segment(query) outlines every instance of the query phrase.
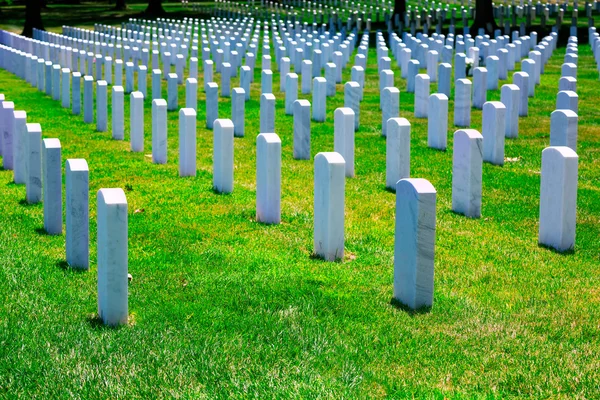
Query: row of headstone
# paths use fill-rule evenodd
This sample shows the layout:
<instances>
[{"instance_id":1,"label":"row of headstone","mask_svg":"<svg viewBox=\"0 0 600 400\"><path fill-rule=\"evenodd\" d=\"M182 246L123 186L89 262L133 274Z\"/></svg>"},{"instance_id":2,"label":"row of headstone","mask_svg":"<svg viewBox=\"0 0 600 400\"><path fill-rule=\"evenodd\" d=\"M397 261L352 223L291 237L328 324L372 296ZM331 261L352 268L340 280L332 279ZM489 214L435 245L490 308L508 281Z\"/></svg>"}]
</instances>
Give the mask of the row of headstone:
<instances>
[{"instance_id":1,"label":"row of headstone","mask_svg":"<svg viewBox=\"0 0 600 400\"><path fill-rule=\"evenodd\" d=\"M4 169L13 171L14 183L26 185L26 201L30 204L43 203L44 231L50 235L61 235L63 230L62 161L60 140L55 138L43 139L41 126L37 123L27 123L26 111L14 110L14 103L5 99L0 93L0 115L1 143L0 152L2 156ZM127 224L127 203L123 189L100 189L98 193L97 216L98 237L97 241L98 277L98 314L106 325L126 324L128 319ZM83 159L68 159L65 164L66 196L65 202L66 220L66 261L72 268L89 269L89 171L87 162ZM0 62L0 68L5 68L4 64Z\"/></svg>"}]
</instances>

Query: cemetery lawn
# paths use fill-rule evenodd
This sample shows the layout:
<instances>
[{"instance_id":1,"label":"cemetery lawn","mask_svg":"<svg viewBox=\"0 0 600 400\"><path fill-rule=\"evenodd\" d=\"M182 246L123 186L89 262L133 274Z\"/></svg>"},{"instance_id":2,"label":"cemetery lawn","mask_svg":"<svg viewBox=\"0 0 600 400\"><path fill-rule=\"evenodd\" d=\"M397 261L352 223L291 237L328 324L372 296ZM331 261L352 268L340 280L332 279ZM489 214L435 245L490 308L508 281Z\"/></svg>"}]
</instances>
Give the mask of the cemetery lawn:
<instances>
[{"instance_id":1,"label":"cemetery lawn","mask_svg":"<svg viewBox=\"0 0 600 400\"><path fill-rule=\"evenodd\" d=\"M129 101L126 95L126 141L115 141L57 103L7 72L0 70L0 92L42 126L43 138L60 138L63 158L86 158L90 168L90 271L74 271L65 264L65 236L48 236L43 233L43 206L25 204L25 187L12 183L12 172L0 170L0 398L44 398L67 397L90 398L241 398L362 398L366 397L475 398L517 397L592 398L600 394L600 281L598 272L600 223L600 108L597 101L600 85L589 45L579 46L579 180L576 248L563 255L537 245L541 151L549 145L550 114L554 109L564 48L556 50L529 105L530 117L520 119L520 138L506 141L505 167L484 165L482 219L469 219L451 212L452 128L452 100L449 109L449 150L442 152L427 148L427 120L412 117L414 96L405 92L406 85L395 68L396 84L401 92L401 115L411 121L411 176L429 179L438 191L434 307L429 311L409 312L392 302L395 195L385 190L385 139L380 136L381 120L374 49L370 49L365 98L361 106L361 128L356 134L356 178L346 180L345 259L332 264L313 257L313 162L292 159L292 116L286 116L277 72L273 77L277 106L276 129L282 140L282 225L268 226L255 222L255 143L259 122L260 69L256 69L251 100L246 103L246 138L235 138L235 186L231 196L212 192L212 133L205 128L205 95L199 91L197 178L178 178L178 112L169 112L169 159L166 165L152 165L150 101L145 104L145 153L129 152ZM97 319L96 278L96 191L109 186L125 189L129 206L129 271L134 278L129 287L130 324L117 329L103 327ZM344 104L341 84L337 96L327 100L327 123L312 123L312 154L333 149L333 111ZM230 117L230 99L220 99L220 116ZM472 127L481 130L481 111L473 110ZM500 100L500 91L492 91L487 100ZM179 92L180 105L185 101L185 86Z\"/></svg>"}]
</instances>

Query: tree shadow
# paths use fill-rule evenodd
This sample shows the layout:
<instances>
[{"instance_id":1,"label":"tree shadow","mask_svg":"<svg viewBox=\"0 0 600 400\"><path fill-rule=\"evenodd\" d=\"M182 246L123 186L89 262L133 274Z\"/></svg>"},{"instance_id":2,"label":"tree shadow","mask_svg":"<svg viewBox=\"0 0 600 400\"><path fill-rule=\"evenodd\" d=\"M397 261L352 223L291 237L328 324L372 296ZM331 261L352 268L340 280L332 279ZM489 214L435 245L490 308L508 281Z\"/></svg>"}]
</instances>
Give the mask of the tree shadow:
<instances>
[{"instance_id":1,"label":"tree shadow","mask_svg":"<svg viewBox=\"0 0 600 400\"><path fill-rule=\"evenodd\" d=\"M390 305L397 309L397 310L402 311L412 317L420 315L429 314L433 308L430 306L424 306L417 309L413 309L409 307L395 298L390 299Z\"/></svg>"}]
</instances>

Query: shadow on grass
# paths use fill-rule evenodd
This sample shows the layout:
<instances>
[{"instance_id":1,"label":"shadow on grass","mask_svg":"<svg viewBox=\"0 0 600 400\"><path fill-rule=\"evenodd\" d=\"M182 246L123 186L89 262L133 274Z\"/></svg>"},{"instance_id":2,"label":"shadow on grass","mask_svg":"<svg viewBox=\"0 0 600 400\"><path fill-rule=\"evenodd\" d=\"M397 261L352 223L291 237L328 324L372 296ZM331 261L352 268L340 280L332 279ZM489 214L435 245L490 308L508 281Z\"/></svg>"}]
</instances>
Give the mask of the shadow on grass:
<instances>
[{"instance_id":1,"label":"shadow on grass","mask_svg":"<svg viewBox=\"0 0 600 400\"><path fill-rule=\"evenodd\" d=\"M412 317L419 315L429 314L431 311L432 307L430 306L424 306L417 309L412 309L398 300L394 298L392 298L390 302L390 306L391 305L395 308L400 311L403 311Z\"/></svg>"},{"instance_id":2,"label":"shadow on grass","mask_svg":"<svg viewBox=\"0 0 600 400\"><path fill-rule=\"evenodd\" d=\"M22 199L18 202L20 206L27 207L32 207L41 206L42 204L41 202L35 203L29 203L26 199Z\"/></svg>"},{"instance_id":3,"label":"shadow on grass","mask_svg":"<svg viewBox=\"0 0 600 400\"><path fill-rule=\"evenodd\" d=\"M541 248L548 250L556 254L562 256L566 256L573 255L576 253L575 252L574 248L568 249L570 250L561 251L553 247L544 244L538 243L538 247Z\"/></svg>"},{"instance_id":4,"label":"shadow on grass","mask_svg":"<svg viewBox=\"0 0 600 400\"><path fill-rule=\"evenodd\" d=\"M92 329L100 331L114 331L118 330L127 325L117 325L115 326L105 325L102 320L98 314L91 314L87 316L87 321Z\"/></svg>"},{"instance_id":5,"label":"shadow on grass","mask_svg":"<svg viewBox=\"0 0 600 400\"><path fill-rule=\"evenodd\" d=\"M312 260L320 261L324 263L334 262L337 263L342 263L343 261L343 259L338 257L333 261L326 260L325 258L313 252L313 253L310 254L309 258Z\"/></svg>"},{"instance_id":6,"label":"shadow on grass","mask_svg":"<svg viewBox=\"0 0 600 400\"><path fill-rule=\"evenodd\" d=\"M66 272L75 273L79 274L80 273L84 273L88 272L88 269L80 268L73 268L65 261L67 260L58 260L55 265L59 268Z\"/></svg>"},{"instance_id":7,"label":"shadow on grass","mask_svg":"<svg viewBox=\"0 0 600 400\"><path fill-rule=\"evenodd\" d=\"M384 185L383 184L383 189L384 191L392 194L396 194L396 192L395 188L391 188Z\"/></svg>"}]
</instances>

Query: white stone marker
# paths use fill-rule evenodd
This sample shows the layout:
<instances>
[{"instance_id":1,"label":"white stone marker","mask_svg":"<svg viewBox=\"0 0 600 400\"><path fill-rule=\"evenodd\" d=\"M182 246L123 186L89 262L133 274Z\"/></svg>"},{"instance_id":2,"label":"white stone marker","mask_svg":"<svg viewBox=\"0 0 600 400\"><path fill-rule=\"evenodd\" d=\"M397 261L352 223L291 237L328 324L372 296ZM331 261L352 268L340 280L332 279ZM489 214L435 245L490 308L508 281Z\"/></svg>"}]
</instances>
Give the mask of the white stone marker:
<instances>
[{"instance_id":1,"label":"white stone marker","mask_svg":"<svg viewBox=\"0 0 600 400\"><path fill-rule=\"evenodd\" d=\"M242 66L240 70L240 85L243 90L244 88L245 94L245 101L248 101L250 98L251 88L250 90L251 80L251 72L252 74L250 67L246 66Z\"/></svg>"},{"instance_id":2,"label":"white stone marker","mask_svg":"<svg viewBox=\"0 0 600 400\"><path fill-rule=\"evenodd\" d=\"M482 119L483 153L483 161L496 165L504 165L504 146L506 115L506 108L502 102L495 101L485 102L483 109Z\"/></svg>"},{"instance_id":3,"label":"white stone marker","mask_svg":"<svg viewBox=\"0 0 600 400\"><path fill-rule=\"evenodd\" d=\"M559 80L559 91L571 91L576 92L577 82L576 78L570 77L561 77Z\"/></svg>"},{"instance_id":4,"label":"white stone marker","mask_svg":"<svg viewBox=\"0 0 600 400\"><path fill-rule=\"evenodd\" d=\"M122 86L112 86L112 138L115 140L124 140L124 90Z\"/></svg>"},{"instance_id":5,"label":"white stone marker","mask_svg":"<svg viewBox=\"0 0 600 400\"><path fill-rule=\"evenodd\" d=\"M270 93L265 93L261 95L260 104L260 133L273 133L275 130L275 96Z\"/></svg>"},{"instance_id":6,"label":"white stone marker","mask_svg":"<svg viewBox=\"0 0 600 400\"><path fill-rule=\"evenodd\" d=\"M178 87L177 82L178 78L176 73L169 73L167 77L168 102L168 110L173 111L178 109Z\"/></svg>"},{"instance_id":7,"label":"white stone marker","mask_svg":"<svg viewBox=\"0 0 600 400\"><path fill-rule=\"evenodd\" d=\"M140 92L132 92L130 95L130 137L131 151L136 152L143 152L144 148L144 95Z\"/></svg>"},{"instance_id":8,"label":"white stone marker","mask_svg":"<svg viewBox=\"0 0 600 400\"><path fill-rule=\"evenodd\" d=\"M41 154L42 132L40 124L36 123L29 123L26 125L27 133L27 171L26 194L26 200L28 204L35 204L42 201L42 167Z\"/></svg>"},{"instance_id":9,"label":"white stone marker","mask_svg":"<svg viewBox=\"0 0 600 400\"><path fill-rule=\"evenodd\" d=\"M43 196L44 218L44 228L47 233L51 235L58 235L62 233L62 176L61 145L59 139L43 139L42 144Z\"/></svg>"},{"instance_id":10,"label":"white stone marker","mask_svg":"<svg viewBox=\"0 0 600 400\"><path fill-rule=\"evenodd\" d=\"M231 64L226 62L222 64L221 83L221 96L226 98L230 97L231 86L231 82L232 68Z\"/></svg>"},{"instance_id":11,"label":"white stone marker","mask_svg":"<svg viewBox=\"0 0 600 400\"><path fill-rule=\"evenodd\" d=\"M498 86L499 72L499 57L494 55L486 57L487 79L487 90L497 90Z\"/></svg>"},{"instance_id":12,"label":"white stone marker","mask_svg":"<svg viewBox=\"0 0 600 400\"><path fill-rule=\"evenodd\" d=\"M142 65L138 67L138 91L142 93L145 99L147 96L147 67Z\"/></svg>"},{"instance_id":13,"label":"white stone marker","mask_svg":"<svg viewBox=\"0 0 600 400\"><path fill-rule=\"evenodd\" d=\"M56 101L60 101L60 76L61 66L57 64L53 64L55 65L52 65L52 73L51 71L52 77L52 99Z\"/></svg>"},{"instance_id":14,"label":"white stone marker","mask_svg":"<svg viewBox=\"0 0 600 400\"><path fill-rule=\"evenodd\" d=\"M519 116L528 116L528 96L529 86L534 84L530 77L527 73L523 72L517 72L513 74L513 81L516 86L519 87Z\"/></svg>"},{"instance_id":15,"label":"white stone marker","mask_svg":"<svg viewBox=\"0 0 600 400\"><path fill-rule=\"evenodd\" d=\"M270 70L262 70L261 75L261 93L264 94L269 93L273 93L272 82L272 71Z\"/></svg>"},{"instance_id":16,"label":"white stone marker","mask_svg":"<svg viewBox=\"0 0 600 400\"><path fill-rule=\"evenodd\" d=\"M285 92L285 86L287 74L290 73L290 59L287 57L282 57L280 60L280 65L279 69L280 75L280 90L281 92Z\"/></svg>"},{"instance_id":17,"label":"white stone marker","mask_svg":"<svg viewBox=\"0 0 600 400\"><path fill-rule=\"evenodd\" d=\"M326 90L327 82L325 78L321 77L315 77L313 80L313 112L312 119L317 122L325 122L326 116Z\"/></svg>"},{"instance_id":18,"label":"white stone marker","mask_svg":"<svg viewBox=\"0 0 600 400\"><path fill-rule=\"evenodd\" d=\"M187 78L186 81L186 108L193 108L197 112L197 98L198 84L196 78Z\"/></svg>"},{"instance_id":19,"label":"white stone marker","mask_svg":"<svg viewBox=\"0 0 600 400\"><path fill-rule=\"evenodd\" d=\"M286 85L285 96L285 115L293 115L293 103L297 100L298 96L298 75L295 73L288 73L286 77L286 82L285 87Z\"/></svg>"},{"instance_id":20,"label":"white stone marker","mask_svg":"<svg viewBox=\"0 0 600 400\"><path fill-rule=\"evenodd\" d=\"M13 130L13 151L14 161L13 165L14 179L15 184L27 184L27 172L28 150L28 139L26 121L27 117L25 111L14 111L13 116L14 129Z\"/></svg>"},{"instance_id":21,"label":"white stone marker","mask_svg":"<svg viewBox=\"0 0 600 400\"><path fill-rule=\"evenodd\" d=\"M84 76L84 119L84 123L93 123L94 116L93 107L93 77L88 75Z\"/></svg>"},{"instance_id":22,"label":"white stone marker","mask_svg":"<svg viewBox=\"0 0 600 400\"><path fill-rule=\"evenodd\" d=\"M196 113L193 109L183 108L179 110L179 177L192 176L196 176Z\"/></svg>"},{"instance_id":23,"label":"white stone marker","mask_svg":"<svg viewBox=\"0 0 600 400\"><path fill-rule=\"evenodd\" d=\"M345 161L345 176L351 178L355 176L354 169L355 136L354 121L355 117L354 112L351 108L344 107L342 108L337 108L334 113L334 151L342 156Z\"/></svg>"},{"instance_id":24,"label":"white stone marker","mask_svg":"<svg viewBox=\"0 0 600 400\"><path fill-rule=\"evenodd\" d=\"M98 286L98 314L105 325L114 326L127 324L128 318L128 206L124 191L119 188L103 188L98 191L97 198L97 246L98 268L97 276Z\"/></svg>"},{"instance_id":25,"label":"white stone marker","mask_svg":"<svg viewBox=\"0 0 600 400\"><path fill-rule=\"evenodd\" d=\"M46 61L45 64L44 74L45 92L46 95L51 96L52 94L52 73L53 65L51 61Z\"/></svg>"},{"instance_id":26,"label":"white stone marker","mask_svg":"<svg viewBox=\"0 0 600 400\"><path fill-rule=\"evenodd\" d=\"M158 164L167 164L167 149L168 145L167 138L167 102L163 99L156 99L152 101L152 162Z\"/></svg>"},{"instance_id":27,"label":"white stone marker","mask_svg":"<svg viewBox=\"0 0 600 400\"><path fill-rule=\"evenodd\" d=\"M438 69L438 93L445 94L449 99L451 88L451 76L452 68L451 64L447 63L440 63Z\"/></svg>"},{"instance_id":28,"label":"white stone marker","mask_svg":"<svg viewBox=\"0 0 600 400\"><path fill-rule=\"evenodd\" d=\"M571 76L569 77L577 78L577 65L572 63L563 63L561 66L561 76L564 77Z\"/></svg>"},{"instance_id":29,"label":"white stone marker","mask_svg":"<svg viewBox=\"0 0 600 400\"><path fill-rule=\"evenodd\" d=\"M391 118L386 121L387 128L386 151L386 188L396 191L396 185L399 180L410 177L410 132L411 126L408 120L404 118Z\"/></svg>"},{"instance_id":30,"label":"white stone marker","mask_svg":"<svg viewBox=\"0 0 600 400\"><path fill-rule=\"evenodd\" d=\"M578 125L578 117L576 113L571 110L563 109L561 110L556 110L551 113L550 134L550 146L565 146L570 148L575 152L577 148Z\"/></svg>"},{"instance_id":31,"label":"white stone marker","mask_svg":"<svg viewBox=\"0 0 600 400\"><path fill-rule=\"evenodd\" d=\"M439 55L438 57L438 52L434 50L430 50L427 54L427 74L430 78L431 82L437 82L438 61Z\"/></svg>"},{"instance_id":32,"label":"white stone marker","mask_svg":"<svg viewBox=\"0 0 600 400\"><path fill-rule=\"evenodd\" d=\"M308 100L296 100L293 107L294 113L293 153L294 159L299 159L306 160L310 159L310 109L311 105Z\"/></svg>"},{"instance_id":33,"label":"white stone marker","mask_svg":"<svg viewBox=\"0 0 600 400\"><path fill-rule=\"evenodd\" d=\"M330 262L344 257L344 215L345 209L344 205L345 191L345 160L339 153L331 152L321 152L316 155L314 170L314 244L315 254Z\"/></svg>"},{"instance_id":34,"label":"white stone marker","mask_svg":"<svg viewBox=\"0 0 600 400\"><path fill-rule=\"evenodd\" d=\"M350 81L345 83L344 88L344 107L352 109L354 113L354 129L358 130L360 126L360 85L358 82ZM349 161L346 159L347 163Z\"/></svg>"},{"instance_id":35,"label":"white stone marker","mask_svg":"<svg viewBox=\"0 0 600 400\"><path fill-rule=\"evenodd\" d=\"M311 94L312 69L312 62L309 60L303 60L302 63L301 86L301 94Z\"/></svg>"},{"instance_id":36,"label":"white stone marker","mask_svg":"<svg viewBox=\"0 0 600 400\"><path fill-rule=\"evenodd\" d=\"M256 160L257 164L256 169L256 214L257 222L269 224L280 224L281 218L281 141L278 135L274 133L260 133L257 138ZM305 100L298 100L303 101L308 102Z\"/></svg>"},{"instance_id":37,"label":"white stone marker","mask_svg":"<svg viewBox=\"0 0 600 400\"><path fill-rule=\"evenodd\" d=\"M521 63L522 72L527 74L529 78L528 84L528 88L527 93L528 97L534 97L535 93L535 89L536 83L535 84L536 68L536 62L530 59L524 59Z\"/></svg>"},{"instance_id":38,"label":"white stone marker","mask_svg":"<svg viewBox=\"0 0 600 400\"><path fill-rule=\"evenodd\" d=\"M214 82L210 82L205 86L206 94L206 125L207 129L213 129L214 122L218 117L219 110L218 105L218 98L219 100L218 91L218 85Z\"/></svg>"},{"instance_id":39,"label":"white stone marker","mask_svg":"<svg viewBox=\"0 0 600 400\"><path fill-rule=\"evenodd\" d=\"M14 166L14 147L13 143L14 139L14 102L8 101L0 101L0 153L3 158L3 168L7 170L12 170Z\"/></svg>"},{"instance_id":40,"label":"white stone marker","mask_svg":"<svg viewBox=\"0 0 600 400\"><path fill-rule=\"evenodd\" d=\"M335 96L336 90L336 84L335 75L336 65L332 63L327 63L325 66L326 91L327 97L331 97Z\"/></svg>"},{"instance_id":41,"label":"white stone marker","mask_svg":"<svg viewBox=\"0 0 600 400\"><path fill-rule=\"evenodd\" d=\"M125 65L125 73L126 71L125 80L125 89L126 93L130 93L133 91L134 85L134 64L131 62L126 62Z\"/></svg>"},{"instance_id":42,"label":"white stone marker","mask_svg":"<svg viewBox=\"0 0 600 400\"><path fill-rule=\"evenodd\" d=\"M399 116L399 99L400 93L398 89L394 87L385 87L381 93L382 101L382 136L387 136L387 121L391 118L395 118Z\"/></svg>"},{"instance_id":43,"label":"white stone marker","mask_svg":"<svg viewBox=\"0 0 600 400\"><path fill-rule=\"evenodd\" d=\"M108 118L107 89L107 85L106 81L101 80L97 81L96 102L96 115L97 131L104 132L108 131Z\"/></svg>"},{"instance_id":44,"label":"white stone marker","mask_svg":"<svg viewBox=\"0 0 600 400\"><path fill-rule=\"evenodd\" d=\"M233 141L234 135L234 126L232 121L228 119L217 119L215 122L213 136L213 189L219 193L230 193L233 191L234 151Z\"/></svg>"},{"instance_id":45,"label":"white stone marker","mask_svg":"<svg viewBox=\"0 0 600 400\"><path fill-rule=\"evenodd\" d=\"M578 95L573 91L567 90L563 90L565 91L561 91L557 94L556 109L567 109L571 110L576 113L578 113Z\"/></svg>"},{"instance_id":46,"label":"white stone marker","mask_svg":"<svg viewBox=\"0 0 600 400\"><path fill-rule=\"evenodd\" d=\"M520 90L518 86L514 84L504 84L501 89L501 102L505 105L506 109L505 132L505 138L518 138L519 122L519 112Z\"/></svg>"},{"instance_id":47,"label":"white stone marker","mask_svg":"<svg viewBox=\"0 0 600 400\"><path fill-rule=\"evenodd\" d=\"M72 100L72 113L75 115L79 115L81 112L81 74L78 72L74 72L72 75L72 94L71 92Z\"/></svg>"},{"instance_id":48,"label":"white stone marker","mask_svg":"<svg viewBox=\"0 0 600 400\"><path fill-rule=\"evenodd\" d=\"M479 218L481 214L482 188L482 154L483 138L480 133L473 129L464 129L455 131L454 138L453 169L452 174L452 210L471 218Z\"/></svg>"},{"instance_id":49,"label":"white stone marker","mask_svg":"<svg viewBox=\"0 0 600 400\"><path fill-rule=\"evenodd\" d=\"M446 150L447 146L448 118L448 98L445 94L439 93L434 93L429 96L428 109L428 147L440 150Z\"/></svg>"},{"instance_id":50,"label":"white stone marker","mask_svg":"<svg viewBox=\"0 0 600 400\"><path fill-rule=\"evenodd\" d=\"M470 80L465 78L456 80L455 85L454 120L454 125L460 127L469 127L471 118L471 89L472 85Z\"/></svg>"},{"instance_id":51,"label":"white stone marker","mask_svg":"<svg viewBox=\"0 0 600 400\"><path fill-rule=\"evenodd\" d=\"M123 61L120 59L116 59L114 65L115 63L115 72L114 70L115 75L113 84L116 86L123 86Z\"/></svg>"},{"instance_id":52,"label":"white stone marker","mask_svg":"<svg viewBox=\"0 0 600 400\"><path fill-rule=\"evenodd\" d=\"M89 171L87 162L83 159L68 159L66 163L66 261L71 267L85 269L89 269Z\"/></svg>"},{"instance_id":53,"label":"white stone marker","mask_svg":"<svg viewBox=\"0 0 600 400\"><path fill-rule=\"evenodd\" d=\"M476 67L473 71L473 85L474 89L473 98L473 107L477 109L482 109L484 104L487 100L487 69L484 67Z\"/></svg>"},{"instance_id":54,"label":"white stone marker","mask_svg":"<svg viewBox=\"0 0 600 400\"><path fill-rule=\"evenodd\" d=\"M427 118L428 106L428 101L430 93L430 77L426 74L417 74L415 78L415 95L414 110L414 114L416 118Z\"/></svg>"},{"instance_id":55,"label":"white stone marker","mask_svg":"<svg viewBox=\"0 0 600 400\"><path fill-rule=\"evenodd\" d=\"M237 137L244 137L245 131L245 98L246 94L244 89L237 87L238 88L233 88L232 93L231 101L232 119L234 127L234 135Z\"/></svg>"},{"instance_id":56,"label":"white stone marker","mask_svg":"<svg viewBox=\"0 0 600 400\"><path fill-rule=\"evenodd\" d=\"M158 99L162 98L162 91L161 87L162 81L161 83L162 77L162 71L159 69L153 69L152 72L152 99Z\"/></svg>"},{"instance_id":57,"label":"white stone marker","mask_svg":"<svg viewBox=\"0 0 600 400\"><path fill-rule=\"evenodd\" d=\"M211 60L205 60L203 64L204 78L204 86L205 88L208 83L215 81L213 79L213 61Z\"/></svg>"},{"instance_id":58,"label":"white stone marker","mask_svg":"<svg viewBox=\"0 0 600 400\"><path fill-rule=\"evenodd\" d=\"M61 73L62 77L61 86L61 104L63 108L69 108L71 103L70 101L71 93L71 85L70 68L62 68Z\"/></svg>"},{"instance_id":59,"label":"white stone marker","mask_svg":"<svg viewBox=\"0 0 600 400\"><path fill-rule=\"evenodd\" d=\"M577 191L578 179L578 156L571 148L563 146L545 148L542 153L541 185L540 194L540 212L539 243L556 249L561 252L573 249L575 244Z\"/></svg>"},{"instance_id":60,"label":"white stone marker","mask_svg":"<svg viewBox=\"0 0 600 400\"><path fill-rule=\"evenodd\" d=\"M427 179L401 179L396 186L396 210L394 248L394 299L414 310L424 307L432 307L433 303L434 281L434 262L436 227L436 190Z\"/></svg>"}]
</instances>

